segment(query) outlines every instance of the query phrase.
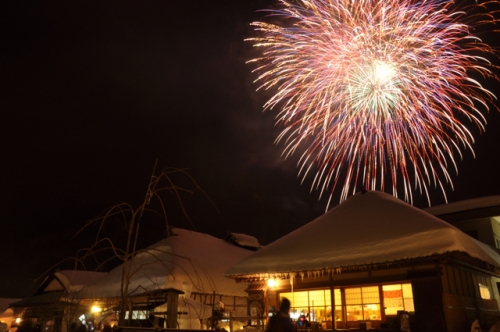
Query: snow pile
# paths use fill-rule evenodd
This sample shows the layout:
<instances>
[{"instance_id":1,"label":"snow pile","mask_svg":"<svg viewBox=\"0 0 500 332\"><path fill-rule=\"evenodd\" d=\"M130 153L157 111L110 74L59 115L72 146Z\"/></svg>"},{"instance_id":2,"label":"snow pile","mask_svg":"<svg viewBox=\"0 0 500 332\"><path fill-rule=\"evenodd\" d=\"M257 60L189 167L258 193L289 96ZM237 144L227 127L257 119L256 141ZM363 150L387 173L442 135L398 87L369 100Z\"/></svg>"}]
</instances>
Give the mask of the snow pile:
<instances>
[{"instance_id":1,"label":"snow pile","mask_svg":"<svg viewBox=\"0 0 500 332\"><path fill-rule=\"evenodd\" d=\"M251 256L237 263L226 272L226 276L233 277L248 275L286 274L293 272L302 275L311 271L327 271L337 273L348 267L372 264L382 264L402 260L429 256L457 251L466 253L500 269L500 257L494 249L470 237L446 222L385 193L373 191L354 195L328 212L302 227L262 248Z\"/></svg>"}]
</instances>

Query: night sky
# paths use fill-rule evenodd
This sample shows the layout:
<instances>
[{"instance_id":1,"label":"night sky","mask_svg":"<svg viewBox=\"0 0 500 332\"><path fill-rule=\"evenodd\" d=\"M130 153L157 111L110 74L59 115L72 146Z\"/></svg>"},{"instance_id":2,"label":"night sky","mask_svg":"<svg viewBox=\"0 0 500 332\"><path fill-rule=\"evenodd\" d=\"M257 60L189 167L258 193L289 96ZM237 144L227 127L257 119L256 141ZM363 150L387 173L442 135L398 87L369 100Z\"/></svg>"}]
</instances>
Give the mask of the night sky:
<instances>
[{"instance_id":1,"label":"night sky","mask_svg":"<svg viewBox=\"0 0 500 332\"><path fill-rule=\"evenodd\" d=\"M1 72L0 149L0 232L2 247L0 262L0 297L26 297L33 292L32 282L46 270L61 260L75 255L78 249L91 243L95 229L76 235L86 222L116 203L126 202L136 206L143 200L155 163L158 169L169 167L186 169L215 204L216 208L199 192L182 197L192 222L183 218L174 199L166 197L169 224L224 238L228 231L255 236L263 244L267 244L312 220L326 211L326 197L318 201L319 191L310 192L310 180L301 185L296 166L298 155L285 160L281 157L282 145L272 144L280 129L274 127L274 112L262 112L262 106L270 94L255 92L253 67L245 62L258 55L251 44L243 40L255 34L248 23L265 17L258 9L269 8L275 1L265 0L215 0L211 1L155 1L1 2ZM449 202L483 196L500 194L499 155L500 129L500 113L493 109L487 116L488 126L482 135L471 123L470 128L476 137L474 158L470 151L465 151L463 160L458 162L458 175L450 168L455 188L446 187ZM163 236L163 225L144 227L144 243L151 244ZM432 205L445 203L440 189L431 192ZM415 206L425 207L428 201L415 192ZM485 86L500 96L499 85L487 80ZM337 193L333 198L334 206L340 198Z\"/></svg>"}]
</instances>

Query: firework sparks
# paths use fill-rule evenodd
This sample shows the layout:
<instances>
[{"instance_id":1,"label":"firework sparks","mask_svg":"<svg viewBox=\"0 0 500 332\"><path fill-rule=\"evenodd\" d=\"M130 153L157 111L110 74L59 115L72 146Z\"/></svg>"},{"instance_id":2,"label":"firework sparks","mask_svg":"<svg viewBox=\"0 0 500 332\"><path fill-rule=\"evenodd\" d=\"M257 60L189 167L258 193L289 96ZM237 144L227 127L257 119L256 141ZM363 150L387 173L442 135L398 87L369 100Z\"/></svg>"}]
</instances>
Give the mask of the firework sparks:
<instances>
[{"instance_id":1,"label":"firework sparks","mask_svg":"<svg viewBox=\"0 0 500 332\"><path fill-rule=\"evenodd\" d=\"M496 78L488 68L492 67L484 56L495 55L494 49L470 33L472 29L495 22L495 14L487 11L480 13L477 9L487 9L488 3L476 4L459 11L451 1L431 0L299 0L293 4L286 0L280 0L280 9L268 11L271 19L283 22L278 24L259 22L253 23L258 36L249 40L262 50L262 57L249 61L257 64L259 89L275 89L275 94L264 104L264 109L281 108L276 122L285 127L277 139L285 141L284 155L289 156L301 147L305 150L299 160L299 173L304 179L309 172L315 172L312 188L320 189L322 195L325 190L341 190L341 201L361 186L367 189L383 189L386 184L391 183L393 195L397 196L397 181L403 182L405 200L412 202L412 188L426 193L430 205L428 187L439 186L445 195L444 183L451 183L448 167L456 168L455 157L461 156L461 149L472 149L473 136L460 119L466 118L483 130L486 122L481 112L495 106L495 96L470 75Z\"/></svg>"}]
</instances>

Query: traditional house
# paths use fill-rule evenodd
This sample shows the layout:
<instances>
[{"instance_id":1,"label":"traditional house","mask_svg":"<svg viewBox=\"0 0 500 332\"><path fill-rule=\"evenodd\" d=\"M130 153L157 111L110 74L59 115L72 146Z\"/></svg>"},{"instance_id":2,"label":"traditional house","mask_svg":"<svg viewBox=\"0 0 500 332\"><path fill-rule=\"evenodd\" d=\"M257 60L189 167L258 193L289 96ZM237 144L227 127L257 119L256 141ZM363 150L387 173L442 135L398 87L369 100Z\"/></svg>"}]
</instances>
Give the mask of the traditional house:
<instances>
[{"instance_id":1,"label":"traditional house","mask_svg":"<svg viewBox=\"0 0 500 332\"><path fill-rule=\"evenodd\" d=\"M18 316L18 312L15 312L13 308L9 308L11 303L20 301L22 299L8 298L0 298L0 324L4 327L0 327L0 332L5 328L5 331L15 332L17 329L18 322L15 321Z\"/></svg>"},{"instance_id":2,"label":"traditional house","mask_svg":"<svg viewBox=\"0 0 500 332\"><path fill-rule=\"evenodd\" d=\"M250 311L257 312L261 310L268 314L276 310L282 297L288 297L292 303L291 315L296 319L302 314L314 324L320 324L325 328L398 328L398 314L405 311L410 313L411 330L422 332L431 331L468 332L474 320L478 319L482 325L491 325L499 314L499 295L497 285L500 281L500 257L495 249L474 239L448 223L387 194L374 191L355 194L328 212L302 227L268 245L231 267L224 275L237 281L248 283L247 291L251 300Z\"/></svg>"},{"instance_id":3,"label":"traditional house","mask_svg":"<svg viewBox=\"0 0 500 332\"><path fill-rule=\"evenodd\" d=\"M78 292L86 285L104 276L107 273L99 272L72 270L63 270L57 271L47 277L41 284L33 296L21 300L10 304L10 307L14 309L18 314L12 318L20 320L19 328L24 327L27 329L35 328L50 332L55 332L68 331L71 324L80 324L82 321L81 315L91 309L81 305L81 298Z\"/></svg>"},{"instance_id":4,"label":"traditional house","mask_svg":"<svg viewBox=\"0 0 500 332\"><path fill-rule=\"evenodd\" d=\"M130 262L128 272L123 278L123 264L109 272L107 276L81 290L80 294L88 306L98 306L101 314L97 314L96 323L105 322L111 317L116 320L122 298L127 302L125 316L128 321L127 325L154 326L166 326L168 308L166 304L169 290L180 296L178 300L178 316L174 323L178 326L168 326L194 329L201 328L200 320L212 317L213 309L218 313L231 312L236 316L246 316L248 303L245 284L237 284L224 277L224 272L237 262L247 257L260 247L256 238L243 234L229 233L227 240L213 237L205 234L173 227L168 237L138 253ZM122 281L128 286L128 291L122 291ZM126 298L121 296L126 292ZM212 324L204 320L205 324Z\"/></svg>"}]
</instances>

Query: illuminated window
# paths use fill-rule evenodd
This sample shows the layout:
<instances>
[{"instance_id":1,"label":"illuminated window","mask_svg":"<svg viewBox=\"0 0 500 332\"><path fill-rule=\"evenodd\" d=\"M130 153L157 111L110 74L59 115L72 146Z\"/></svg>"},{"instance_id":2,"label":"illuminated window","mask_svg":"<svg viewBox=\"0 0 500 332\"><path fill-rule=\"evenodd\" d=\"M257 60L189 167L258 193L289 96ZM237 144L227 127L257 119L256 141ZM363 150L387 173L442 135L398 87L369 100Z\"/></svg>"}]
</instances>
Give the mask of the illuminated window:
<instances>
[{"instance_id":1,"label":"illuminated window","mask_svg":"<svg viewBox=\"0 0 500 332\"><path fill-rule=\"evenodd\" d=\"M147 312L143 310L133 310L132 313L132 318L133 320L140 319L145 319L149 318L148 312ZM126 311L125 315L125 319L129 319L129 311Z\"/></svg>"},{"instance_id":2,"label":"illuminated window","mask_svg":"<svg viewBox=\"0 0 500 332\"><path fill-rule=\"evenodd\" d=\"M384 301L385 313L387 315L397 315L397 311L404 310L410 312L414 311L412 288L410 283L404 283L406 284L383 285L382 288Z\"/></svg>"},{"instance_id":3,"label":"illuminated window","mask_svg":"<svg viewBox=\"0 0 500 332\"><path fill-rule=\"evenodd\" d=\"M491 295L488 286L481 284L479 284L479 289L481 298L484 299L491 299Z\"/></svg>"},{"instance_id":4,"label":"illuminated window","mask_svg":"<svg viewBox=\"0 0 500 332\"><path fill-rule=\"evenodd\" d=\"M300 315L309 315L308 320L312 322L316 322L331 321L332 319L331 297L331 293L329 289L324 289L322 290L317 290L293 292L280 293L280 302L283 297L289 298L291 304L290 315L292 319L297 320ZM341 306L339 306L340 310L341 313ZM341 319L341 314L339 316Z\"/></svg>"},{"instance_id":5,"label":"illuminated window","mask_svg":"<svg viewBox=\"0 0 500 332\"><path fill-rule=\"evenodd\" d=\"M342 300L341 293L340 289L334 289L335 305L334 316L334 320L337 321L342 321Z\"/></svg>"},{"instance_id":6,"label":"illuminated window","mask_svg":"<svg viewBox=\"0 0 500 332\"><path fill-rule=\"evenodd\" d=\"M379 290L378 286L369 286L371 287L349 288L345 288L345 296L347 320L349 321L372 320L381 320L380 301Z\"/></svg>"}]
</instances>

